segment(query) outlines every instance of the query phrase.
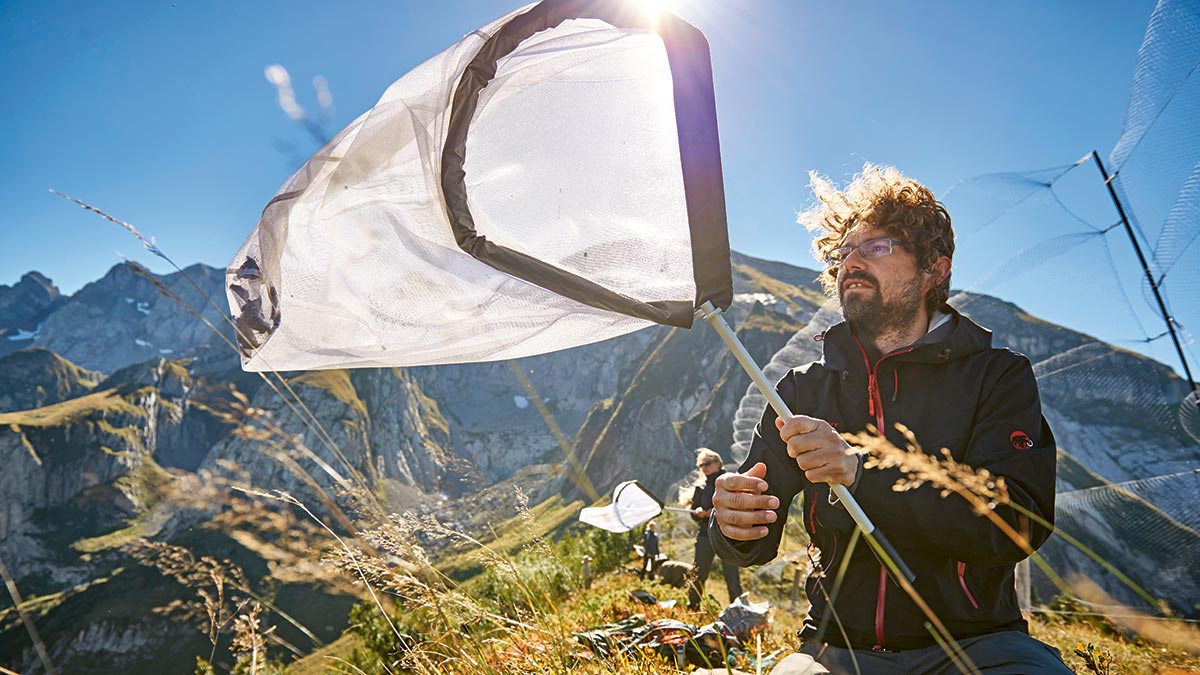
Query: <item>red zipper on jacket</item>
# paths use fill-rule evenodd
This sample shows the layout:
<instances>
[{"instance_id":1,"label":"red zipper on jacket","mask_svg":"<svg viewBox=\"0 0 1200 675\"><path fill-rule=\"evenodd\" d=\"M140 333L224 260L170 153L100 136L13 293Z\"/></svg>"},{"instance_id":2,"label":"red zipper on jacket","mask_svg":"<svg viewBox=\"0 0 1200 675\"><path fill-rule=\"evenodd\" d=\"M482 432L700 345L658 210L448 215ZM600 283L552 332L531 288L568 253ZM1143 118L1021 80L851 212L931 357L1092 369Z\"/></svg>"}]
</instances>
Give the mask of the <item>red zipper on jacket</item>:
<instances>
[{"instance_id":1,"label":"red zipper on jacket","mask_svg":"<svg viewBox=\"0 0 1200 675\"><path fill-rule=\"evenodd\" d=\"M876 419L877 435L885 436L885 421L882 401L878 381L878 367L886 359L911 352L914 348L910 347L884 355L873 366L870 362L868 355L856 336L852 335L853 340L860 349L868 375L868 413ZM898 376L895 385L895 389L898 393Z\"/></svg>"},{"instance_id":2,"label":"red zipper on jacket","mask_svg":"<svg viewBox=\"0 0 1200 675\"><path fill-rule=\"evenodd\" d=\"M875 616L875 624L876 644L872 647L875 651L883 650L884 624L884 612L886 596L887 572L882 564L880 567L880 579L877 594L877 602Z\"/></svg>"},{"instance_id":3,"label":"red zipper on jacket","mask_svg":"<svg viewBox=\"0 0 1200 675\"><path fill-rule=\"evenodd\" d=\"M868 391L869 415L874 416L876 421L876 433L881 437L885 436L885 420L882 399L879 391L878 378L878 369L880 364L889 357L905 354L914 350L910 347L883 355L873 366L866 352L857 337L852 332L852 338L861 351L868 374ZM875 633L876 643L873 648L878 651L883 649L885 623L884 618L886 595L886 587L888 579L886 568L881 563L875 620ZM898 392L898 375L894 386Z\"/></svg>"},{"instance_id":4,"label":"red zipper on jacket","mask_svg":"<svg viewBox=\"0 0 1200 675\"><path fill-rule=\"evenodd\" d=\"M957 565L957 572L961 587L963 591L973 608L979 609L979 605L967 586L965 579L966 563L958 560Z\"/></svg>"}]
</instances>

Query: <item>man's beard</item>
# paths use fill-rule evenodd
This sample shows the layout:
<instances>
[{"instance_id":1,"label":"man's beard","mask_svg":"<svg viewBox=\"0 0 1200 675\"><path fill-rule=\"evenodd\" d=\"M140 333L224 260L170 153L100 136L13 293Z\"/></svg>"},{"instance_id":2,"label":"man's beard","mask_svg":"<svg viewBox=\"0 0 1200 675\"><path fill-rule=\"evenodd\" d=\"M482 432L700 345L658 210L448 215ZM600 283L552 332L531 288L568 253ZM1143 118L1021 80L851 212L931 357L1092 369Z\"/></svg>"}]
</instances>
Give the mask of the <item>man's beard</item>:
<instances>
[{"instance_id":1,"label":"man's beard","mask_svg":"<svg viewBox=\"0 0 1200 675\"><path fill-rule=\"evenodd\" d=\"M906 330L916 318L924 300L920 278L915 278L899 288L896 296L887 302L883 300L882 291L876 279L864 272L847 277L843 282L859 278L871 283L873 287L868 297L862 297L861 293L852 297L847 302L844 290L839 297L844 318L853 323L856 329L867 337L877 337L889 332Z\"/></svg>"}]
</instances>

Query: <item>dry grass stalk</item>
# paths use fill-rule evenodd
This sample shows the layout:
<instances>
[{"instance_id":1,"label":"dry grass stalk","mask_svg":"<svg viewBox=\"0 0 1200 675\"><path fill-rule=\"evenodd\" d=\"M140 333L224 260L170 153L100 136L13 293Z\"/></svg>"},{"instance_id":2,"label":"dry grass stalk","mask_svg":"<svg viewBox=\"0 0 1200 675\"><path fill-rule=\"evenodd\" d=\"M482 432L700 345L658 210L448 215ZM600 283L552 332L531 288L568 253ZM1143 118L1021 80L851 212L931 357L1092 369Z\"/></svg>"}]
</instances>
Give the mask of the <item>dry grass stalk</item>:
<instances>
[{"instance_id":1,"label":"dry grass stalk","mask_svg":"<svg viewBox=\"0 0 1200 675\"><path fill-rule=\"evenodd\" d=\"M395 626L381 600L370 583L361 564L373 556L357 556L344 537L340 536L298 499L286 492L279 490L267 492L254 489L242 488L239 490L246 494L280 501L295 506L303 511L329 535L334 539L345 553L363 582L374 603L384 617L395 636L403 640L402 634Z\"/></svg>"},{"instance_id":2,"label":"dry grass stalk","mask_svg":"<svg viewBox=\"0 0 1200 675\"><path fill-rule=\"evenodd\" d=\"M54 667L44 643L34 624L23 608L23 601L15 582L4 563L0 559L0 577L5 585L20 619L30 636L39 659L49 675L55 675L57 671Z\"/></svg>"},{"instance_id":3,"label":"dry grass stalk","mask_svg":"<svg viewBox=\"0 0 1200 675\"><path fill-rule=\"evenodd\" d=\"M250 674L257 672L259 658L265 658L267 642L269 637L275 630L274 625L264 630L261 625L263 611L261 605L257 603L251 603L248 611L239 615L234 621L234 636L230 650L236 655L241 657L250 656Z\"/></svg>"},{"instance_id":4,"label":"dry grass stalk","mask_svg":"<svg viewBox=\"0 0 1200 675\"><path fill-rule=\"evenodd\" d=\"M213 647L209 660L213 658L220 635L226 631L227 626L250 601L249 584L240 567L226 560L219 560L210 556L197 557L188 549L163 542L139 540L124 547L125 552L140 563L156 569L165 576L169 576L196 593L198 600L177 600L157 610L159 613L179 615L202 626Z\"/></svg>"},{"instance_id":5,"label":"dry grass stalk","mask_svg":"<svg viewBox=\"0 0 1200 675\"><path fill-rule=\"evenodd\" d=\"M1085 579L1068 584L1034 553L1027 536L1019 533L995 511L999 505L1005 505L1041 526L1054 529L1051 523L1012 502L1002 476L995 476L983 469L977 469L954 460L947 448L940 449L941 458L923 451L911 430L901 424L895 424L907 441L908 449L900 449L883 437L874 435L873 431L856 434L843 434L845 440L867 454L864 467L879 469L897 468L905 476L892 487L897 491L908 491L926 484L941 490L943 498L955 494L966 500L974 512L985 517L1034 560L1056 586L1065 593L1079 597L1092 604L1118 606L1093 582ZM1110 617L1115 623L1152 641L1193 653L1199 653L1195 645L1200 644L1200 631L1182 622L1163 621L1160 617L1151 617L1131 608L1122 607L1120 621L1115 615ZM1074 538L1055 530L1065 540L1111 571L1117 578L1155 606L1162 607L1162 603L1153 598L1126 576Z\"/></svg>"},{"instance_id":6,"label":"dry grass stalk","mask_svg":"<svg viewBox=\"0 0 1200 675\"><path fill-rule=\"evenodd\" d=\"M907 449L898 448L885 438L870 431L854 434L843 434L847 442L859 447L866 453L865 468L872 469L897 468L905 476L892 487L897 492L907 491L928 484L941 490L941 496L946 497L953 493L963 497L978 515L990 517L998 505L1011 503L1003 477L993 475L985 469L979 469L957 462L946 447L940 450L940 457L924 452L912 431L898 422L895 427L905 437ZM1033 551L1026 537L1015 530L1006 522L999 518L992 520L1023 550L1030 555Z\"/></svg>"},{"instance_id":7,"label":"dry grass stalk","mask_svg":"<svg viewBox=\"0 0 1200 675\"><path fill-rule=\"evenodd\" d=\"M902 449L891 443L886 437L875 435L873 426L863 433L843 434L848 443L859 448L867 455L863 466L868 469L898 469L904 476L893 485L893 490L900 492L912 490L927 484L939 490L943 499L953 494L965 500L976 514L986 518L1024 553L1032 558L1059 589L1065 592L1071 591L1069 585L1037 555L1030 544L1028 535L1018 531L996 512L997 506L1006 505L1043 526L1053 529L1052 525L1014 504L1011 500L1003 477L994 475L985 469L978 469L955 460L947 448L941 448L938 456L924 452L912 431L898 422L895 427L905 439L908 448Z\"/></svg>"},{"instance_id":8,"label":"dry grass stalk","mask_svg":"<svg viewBox=\"0 0 1200 675\"><path fill-rule=\"evenodd\" d=\"M1079 598L1090 605L1105 608L1104 616L1119 628L1133 633L1151 642L1194 655L1200 655L1200 631L1193 625L1177 620L1165 620L1160 617L1153 617L1134 608L1125 606L1116 601L1090 579L1080 577L1072 579L1072 587Z\"/></svg>"}]
</instances>

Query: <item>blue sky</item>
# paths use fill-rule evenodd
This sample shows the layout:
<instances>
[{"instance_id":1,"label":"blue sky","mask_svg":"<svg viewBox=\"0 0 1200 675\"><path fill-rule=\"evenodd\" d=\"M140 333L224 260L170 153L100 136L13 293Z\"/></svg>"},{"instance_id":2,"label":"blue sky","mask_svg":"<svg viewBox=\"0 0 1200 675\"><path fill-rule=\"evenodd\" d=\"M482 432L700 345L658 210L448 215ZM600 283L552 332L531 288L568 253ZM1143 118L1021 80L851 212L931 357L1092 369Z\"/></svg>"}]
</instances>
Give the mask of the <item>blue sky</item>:
<instances>
[{"instance_id":1,"label":"blue sky","mask_svg":"<svg viewBox=\"0 0 1200 675\"><path fill-rule=\"evenodd\" d=\"M50 187L78 197L138 226L179 263L226 264L257 220L262 207L296 165L277 145L290 143L303 158L314 148L304 131L281 112L262 70L275 62L289 69L301 104L315 109L310 78L322 74L333 92L335 111L327 127L332 134L370 106L391 82L473 29L519 6L503 0L312 2L77 2L8 0L0 5L0 86L5 93L6 160L0 164L0 284L12 284L27 270L39 269L68 293L97 278L119 260L114 250L163 272L167 269L120 229L49 194ZM894 164L941 194L960 180L981 174L1069 164L1096 147L1105 158L1120 134L1138 51L1154 3L1148 0L1097 2L815 2L784 0L681 0L675 11L707 33L712 50L732 246L745 253L812 266L808 234L793 221L808 202L808 170L846 179L867 160ZM1073 326L1089 322L1078 306L1039 299L1032 309ZM987 277L988 260L966 257L956 272L956 282ZM1112 217L1097 200L1093 206L1099 222ZM1125 327L1110 334L1081 325L1104 338L1124 337ZM1170 350L1155 346L1151 354L1169 361Z\"/></svg>"}]
</instances>

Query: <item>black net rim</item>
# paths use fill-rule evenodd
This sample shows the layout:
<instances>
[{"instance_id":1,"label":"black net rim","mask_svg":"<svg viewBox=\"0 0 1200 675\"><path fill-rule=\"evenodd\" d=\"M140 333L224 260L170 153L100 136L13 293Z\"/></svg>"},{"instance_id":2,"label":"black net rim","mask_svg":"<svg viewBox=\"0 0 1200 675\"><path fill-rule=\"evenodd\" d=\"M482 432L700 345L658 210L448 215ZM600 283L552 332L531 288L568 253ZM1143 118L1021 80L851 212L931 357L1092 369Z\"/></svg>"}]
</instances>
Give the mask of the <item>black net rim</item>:
<instances>
[{"instance_id":1,"label":"black net rim","mask_svg":"<svg viewBox=\"0 0 1200 675\"><path fill-rule=\"evenodd\" d=\"M699 30L671 14L663 13L652 23L649 16L628 4L605 0L545 0L512 19L486 40L463 73L454 93L441 161L441 184L450 222L458 246L473 257L495 269L591 307L667 325L690 328L697 308L706 301L727 310L733 299L729 246L710 54L707 41ZM693 274L697 293L694 301L639 301L529 255L493 243L477 232L468 201L465 180L466 142L480 93L495 78L497 62L534 34L556 27L568 19L596 18L619 28L655 30L664 41L671 73L685 197L692 247Z\"/></svg>"}]
</instances>

